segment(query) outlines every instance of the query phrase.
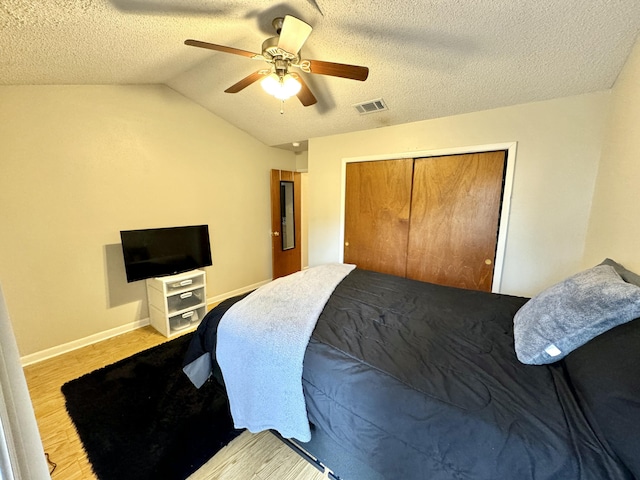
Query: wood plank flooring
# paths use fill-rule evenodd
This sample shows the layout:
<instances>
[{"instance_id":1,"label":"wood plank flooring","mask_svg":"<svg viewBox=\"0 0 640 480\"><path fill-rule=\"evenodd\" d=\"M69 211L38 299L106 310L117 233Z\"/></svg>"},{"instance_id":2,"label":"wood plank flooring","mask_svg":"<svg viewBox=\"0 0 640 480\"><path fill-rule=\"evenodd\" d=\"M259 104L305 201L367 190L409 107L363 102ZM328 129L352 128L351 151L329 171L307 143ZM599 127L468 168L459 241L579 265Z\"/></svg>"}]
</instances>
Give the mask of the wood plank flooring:
<instances>
[{"instance_id":1,"label":"wood plank flooring","mask_svg":"<svg viewBox=\"0 0 640 480\"><path fill-rule=\"evenodd\" d=\"M61 386L68 381L164 342L166 338L149 326L25 367L24 369L45 451L57 466L52 475L52 480L85 480L96 479L74 426L66 411ZM191 476L190 480L320 480L325 477L315 468L300 457L271 433L265 432L256 435L244 432L212 458L209 462Z\"/></svg>"}]
</instances>

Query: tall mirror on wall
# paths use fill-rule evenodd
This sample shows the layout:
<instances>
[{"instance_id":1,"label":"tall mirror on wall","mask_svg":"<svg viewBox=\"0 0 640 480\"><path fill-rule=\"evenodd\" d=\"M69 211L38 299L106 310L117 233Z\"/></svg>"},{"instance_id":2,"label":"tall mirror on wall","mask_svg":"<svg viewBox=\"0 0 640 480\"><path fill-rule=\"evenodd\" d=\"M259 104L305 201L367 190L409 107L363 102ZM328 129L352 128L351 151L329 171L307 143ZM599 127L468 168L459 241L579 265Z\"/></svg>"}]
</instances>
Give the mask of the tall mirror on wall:
<instances>
[{"instance_id":1,"label":"tall mirror on wall","mask_svg":"<svg viewBox=\"0 0 640 480\"><path fill-rule=\"evenodd\" d=\"M280 198L281 234L282 250L284 251L293 249L296 247L295 240L295 231L296 227L295 222L294 191L294 182L287 180L280 180Z\"/></svg>"}]
</instances>

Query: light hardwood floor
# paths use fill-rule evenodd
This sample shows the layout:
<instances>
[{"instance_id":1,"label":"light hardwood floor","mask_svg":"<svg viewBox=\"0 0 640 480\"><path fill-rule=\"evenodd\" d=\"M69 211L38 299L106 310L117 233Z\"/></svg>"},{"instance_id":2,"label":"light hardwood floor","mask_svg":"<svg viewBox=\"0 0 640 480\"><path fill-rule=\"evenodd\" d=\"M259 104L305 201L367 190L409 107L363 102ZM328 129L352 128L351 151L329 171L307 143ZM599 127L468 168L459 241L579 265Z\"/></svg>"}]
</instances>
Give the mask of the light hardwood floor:
<instances>
[{"instance_id":1,"label":"light hardwood floor","mask_svg":"<svg viewBox=\"0 0 640 480\"><path fill-rule=\"evenodd\" d=\"M84 480L97 478L93 473L73 424L65 409L65 403L60 388L66 382L168 340L151 327L146 327L25 367L25 373L45 451L57 466L52 476L52 480ZM212 458L208 463L190 477L191 480L320 480L325 477L315 468L305 461L268 431L256 435L244 432Z\"/></svg>"}]
</instances>

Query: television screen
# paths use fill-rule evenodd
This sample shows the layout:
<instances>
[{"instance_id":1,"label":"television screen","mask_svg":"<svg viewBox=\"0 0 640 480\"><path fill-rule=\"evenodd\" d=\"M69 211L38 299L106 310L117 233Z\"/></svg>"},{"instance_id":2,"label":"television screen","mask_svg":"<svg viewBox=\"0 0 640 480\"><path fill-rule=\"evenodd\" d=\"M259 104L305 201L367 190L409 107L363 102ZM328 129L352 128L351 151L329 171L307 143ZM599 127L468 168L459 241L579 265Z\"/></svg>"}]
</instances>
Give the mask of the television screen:
<instances>
[{"instance_id":1,"label":"television screen","mask_svg":"<svg viewBox=\"0 0 640 480\"><path fill-rule=\"evenodd\" d=\"M143 279L170 275L192 270L206 266L212 265L208 225L200 225L196 226L190 226L120 231L127 281L132 282Z\"/></svg>"}]
</instances>

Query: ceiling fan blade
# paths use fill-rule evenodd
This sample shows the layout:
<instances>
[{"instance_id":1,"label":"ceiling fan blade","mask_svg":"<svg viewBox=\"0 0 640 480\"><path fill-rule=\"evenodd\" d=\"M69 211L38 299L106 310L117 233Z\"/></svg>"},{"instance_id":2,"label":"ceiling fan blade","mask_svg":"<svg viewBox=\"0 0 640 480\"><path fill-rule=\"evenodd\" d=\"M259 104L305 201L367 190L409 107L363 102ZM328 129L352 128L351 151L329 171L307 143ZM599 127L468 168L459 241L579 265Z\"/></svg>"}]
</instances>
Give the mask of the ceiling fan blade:
<instances>
[{"instance_id":1,"label":"ceiling fan blade","mask_svg":"<svg viewBox=\"0 0 640 480\"><path fill-rule=\"evenodd\" d=\"M231 47L224 46L196 40L189 39L184 42L186 45L209 49L243 56L251 58L260 57L260 55L252 52Z\"/></svg>"},{"instance_id":2,"label":"ceiling fan blade","mask_svg":"<svg viewBox=\"0 0 640 480\"><path fill-rule=\"evenodd\" d=\"M316 104L317 100L303 79L301 75L295 74L290 74L295 77L299 81L301 85L301 89L297 94L298 99L299 99L303 106L307 107Z\"/></svg>"},{"instance_id":3,"label":"ceiling fan blade","mask_svg":"<svg viewBox=\"0 0 640 480\"><path fill-rule=\"evenodd\" d=\"M295 55L299 52L305 42L311 33L312 27L303 21L295 17L288 15L286 15L279 35L278 48Z\"/></svg>"},{"instance_id":4,"label":"ceiling fan blade","mask_svg":"<svg viewBox=\"0 0 640 480\"><path fill-rule=\"evenodd\" d=\"M333 76L362 81L366 80L370 71L367 67L314 60L304 60L301 64L308 61L308 67L302 71L308 71L308 73L319 74Z\"/></svg>"},{"instance_id":5,"label":"ceiling fan blade","mask_svg":"<svg viewBox=\"0 0 640 480\"><path fill-rule=\"evenodd\" d=\"M263 78L266 74L265 70L260 70L249 75L227 89L226 88L225 93L237 93L253 83Z\"/></svg>"}]
</instances>

